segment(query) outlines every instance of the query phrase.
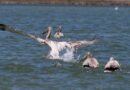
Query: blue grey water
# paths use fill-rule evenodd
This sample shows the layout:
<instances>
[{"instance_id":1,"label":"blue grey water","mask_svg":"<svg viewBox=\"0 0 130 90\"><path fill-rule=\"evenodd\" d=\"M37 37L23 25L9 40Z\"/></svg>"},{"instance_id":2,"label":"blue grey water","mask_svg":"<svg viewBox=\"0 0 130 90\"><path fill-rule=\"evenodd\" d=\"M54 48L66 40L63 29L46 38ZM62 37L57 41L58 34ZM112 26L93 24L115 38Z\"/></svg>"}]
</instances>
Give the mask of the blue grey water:
<instances>
[{"instance_id":1,"label":"blue grey water","mask_svg":"<svg viewBox=\"0 0 130 90\"><path fill-rule=\"evenodd\" d=\"M63 6L55 6L33 5L0 5L0 23L4 23L23 31L26 32L41 36L41 33L45 30L47 26L52 26L54 31L58 25L62 25L65 36L62 40L79 40L86 39L90 40L95 37L100 37L100 42L96 44L91 46L85 47L77 51L77 55L83 56L86 52L90 51L97 58L100 63L100 67L95 70L87 70L81 67L81 63L74 63L60 62L61 66L56 64L60 61L53 61L48 59L44 57L48 52L49 48L38 43L37 42L25 37L7 32L0 31L0 90L130 90L130 7L121 7L117 10L114 9L114 7L97 7ZM122 71L118 72L108 73L104 73L103 70L104 66L111 56L117 59L121 65Z\"/></svg>"}]
</instances>

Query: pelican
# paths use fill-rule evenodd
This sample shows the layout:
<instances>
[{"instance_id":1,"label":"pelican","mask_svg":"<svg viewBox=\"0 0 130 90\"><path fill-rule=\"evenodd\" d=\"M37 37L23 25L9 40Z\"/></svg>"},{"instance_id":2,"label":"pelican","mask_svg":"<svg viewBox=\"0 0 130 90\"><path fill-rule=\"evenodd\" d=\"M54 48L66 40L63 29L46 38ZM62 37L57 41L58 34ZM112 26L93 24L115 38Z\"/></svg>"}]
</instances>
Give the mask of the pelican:
<instances>
[{"instance_id":1,"label":"pelican","mask_svg":"<svg viewBox=\"0 0 130 90\"><path fill-rule=\"evenodd\" d=\"M84 68L85 67L91 68L95 68L99 67L99 64L96 58L94 58L92 54L89 52L88 52L83 59L84 60L82 64Z\"/></svg>"},{"instance_id":2,"label":"pelican","mask_svg":"<svg viewBox=\"0 0 130 90\"><path fill-rule=\"evenodd\" d=\"M25 36L34 40L42 44L42 45L46 45L50 47L51 49L50 55L49 56L53 58L51 59L55 59L59 58L59 52L66 48L74 48L78 47L79 48L83 46L86 46L94 44L98 42L98 39L90 40L89 41L85 40L75 41L76 42L71 41L67 42L68 41L60 41L62 42L55 41L48 39L50 35L51 28L48 30L50 30L46 37L46 39L41 38L37 36L27 33L26 33L22 31L17 30L5 24L0 24L0 30L5 31L6 31L18 34L24 36Z\"/></svg>"},{"instance_id":3,"label":"pelican","mask_svg":"<svg viewBox=\"0 0 130 90\"><path fill-rule=\"evenodd\" d=\"M119 62L112 57L110 57L110 59L107 63L104 68L105 69L104 72L110 72L118 70L120 70L120 66Z\"/></svg>"},{"instance_id":4,"label":"pelican","mask_svg":"<svg viewBox=\"0 0 130 90\"><path fill-rule=\"evenodd\" d=\"M62 32L62 28L63 27L59 26L55 34L54 35L55 38L60 38L64 36L64 34Z\"/></svg>"}]
</instances>

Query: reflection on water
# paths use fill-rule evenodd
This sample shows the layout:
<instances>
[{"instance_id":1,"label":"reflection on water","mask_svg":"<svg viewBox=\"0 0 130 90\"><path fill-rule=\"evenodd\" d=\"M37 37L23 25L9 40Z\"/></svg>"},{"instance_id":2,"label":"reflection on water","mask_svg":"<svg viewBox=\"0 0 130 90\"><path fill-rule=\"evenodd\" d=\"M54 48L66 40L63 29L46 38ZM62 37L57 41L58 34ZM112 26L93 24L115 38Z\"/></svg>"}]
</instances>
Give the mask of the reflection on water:
<instances>
[{"instance_id":1,"label":"reflection on water","mask_svg":"<svg viewBox=\"0 0 130 90\"><path fill-rule=\"evenodd\" d=\"M78 7L68 6L70 7L62 6L42 6L38 5L22 6L16 5L12 6L8 5L0 5L0 23L5 23L22 30L23 31L35 34L36 35L41 35L41 33L47 26L51 25L53 27L54 31L58 25L62 25L65 36L62 40L68 40L66 41L72 40L91 39L95 36L99 36L102 38L100 43L92 46L86 47L76 52L76 56L77 55L83 56L87 51L91 51L98 60L100 64L100 68L93 70L87 70L82 68L81 64L75 63L68 63L59 61L54 61L49 60L43 57L48 54L49 47L43 46L36 42L27 38L6 32L0 32L0 89L3 90L43 90L43 89L47 90L51 90L51 89L55 90L59 89L66 90L70 89L73 90L82 90L86 89L91 90L98 90L102 89L109 90L129 90L130 86L129 87L130 81L129 73L130 65L129 58L130 48L130 34L129 36L130 30L130 16L129 18L130 12L130 7L120 7L116 12L114 7ZM121 72L109 73L104 73L103 70L104 65L108 60L110 56L117 58L121 64L122 70ZM57 65L58 62L60 62L60 65Z\"/></svg>"}]
</instances>

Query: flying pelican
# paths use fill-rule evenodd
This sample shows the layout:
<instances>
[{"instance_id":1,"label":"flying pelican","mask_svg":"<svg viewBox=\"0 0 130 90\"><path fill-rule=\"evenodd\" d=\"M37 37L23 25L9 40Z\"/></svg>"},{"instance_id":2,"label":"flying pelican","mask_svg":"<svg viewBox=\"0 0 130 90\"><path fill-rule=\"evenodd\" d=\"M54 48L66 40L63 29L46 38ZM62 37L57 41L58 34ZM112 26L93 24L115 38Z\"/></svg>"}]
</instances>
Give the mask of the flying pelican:
<instances>
[{"instance_id":1,"label":"flying pelican","mask_svg":"<svg viewBox=\"0 0 130 90\"><path fill-rule=\"evenodd\" d=\"M120 70L120 66L119 62L112 57L110 57L110 59L107 63L104 68L105 69L104 72L110 72L118 70Z\"/></svg>"},{"instance_id":2,"label":"flying pelican","mask_svg":"<svg viewBox=\"0 0 130 90\"><path fill-rule=\"evenodd\" d=\"M74 41L67 41L69 42L65 41L60 41L62 42L54 41L47 38L50 36L50 32L47 34L46 39L41 38L37 36L27 33L23 32L24 31L19 31L9 26L4 24L0 24L0 30L5 31L11 32L14 33L24 36L25 36L34 40L42 44L42 45L46 45L50 47L51 49L50 55L52 58L52 60L54 56L55 57L59 58L59 52L66 48L74 48L78 47L79 48L83 46L86 46L94 44L98 42L100 40L96 39L87 41L88 40L83 40L72 42Z\"/></svg>"},{"instance_id":3,"label":"flying pelican","mask_svg":"<svg viewBox=\"0 0 130 90\"><path fill-rule=\"evenodd\" d=\"M94 58L92 54L89 52L88 52L83 59L84 60L82 64L84 68L85 67L91 68L95 68L99 67L99 64L96 58Z\"/></svg>"},{"instance_id":4,"label":"flying pelican","mask_svg":"<svg viewBox=\"0 0 130 90\"><path fill-rule=\"evenodd\" d=\"M62 32L62 28L63 27L59 26L55 34L54 35L55 38L60 38L64 36L64 34Z\"/></svg>"}]
</instances>

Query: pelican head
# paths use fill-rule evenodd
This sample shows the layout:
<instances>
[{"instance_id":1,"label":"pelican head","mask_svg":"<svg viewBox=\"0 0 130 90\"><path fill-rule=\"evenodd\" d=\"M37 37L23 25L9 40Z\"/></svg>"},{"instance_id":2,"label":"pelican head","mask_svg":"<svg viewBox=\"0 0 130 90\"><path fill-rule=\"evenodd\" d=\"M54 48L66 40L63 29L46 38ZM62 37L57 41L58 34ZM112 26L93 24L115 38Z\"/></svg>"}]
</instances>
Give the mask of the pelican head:
<instances>
[{"instance_id":1,"label":"pelican head","mask_svg":"<svg viewBox=\"0 0 130 90\"><path fill-rule=\"evenodd\" d=\"M56 38L60 38L64 36L64 34L62 32L62 26L58 26L58 28L54 36Z\"/></svg>"},{"instance_id":2,"label":"pelican head","mask_svg":"<svg viewBox=\"0 0 130 90\"><path fill-rule=\"evenodd\" d=\"M89 52L87 52L87 57L92 57L93 55Z\"/></svg>"},{"instance_id":3,"label":"pelican head","mask_svg":"<svg viewBox=\"0 0 130 90\"><path fill-rule=\"evenodd\" d=\"M49 25L47 29L50 31L52 30L52 27L50 26Z\"/></svg>"},{"instance_id":4,"label":"pelican head","mask_svg":"<svg viewBox=\"0 0 130 90\"><path fill-rule=\"evenodd\" d=\"M52 28L50 25L47 29L47 31L46 40L50 38L51 38L51 34Z\"/></svg>"},{"instance_id":5,"label":"pelican head","mask_svg":"<svg viewBox=\"0 0 130 90\"><path fill-rule=\"evenodd\" d=\"M57 28L61 29L63 27L61 25Z\"/></svg>"},{"instance_id":6,"label":"pelican head","mask_svg":"<svg viewBox=\"0 0 130 90\"><path fill-rule=\"evenodd\" d=\"M110 57L110 61L113 61L114 59L114 57Z\"/></svg>"}]
</instances>

